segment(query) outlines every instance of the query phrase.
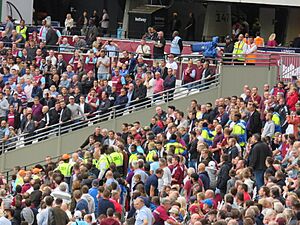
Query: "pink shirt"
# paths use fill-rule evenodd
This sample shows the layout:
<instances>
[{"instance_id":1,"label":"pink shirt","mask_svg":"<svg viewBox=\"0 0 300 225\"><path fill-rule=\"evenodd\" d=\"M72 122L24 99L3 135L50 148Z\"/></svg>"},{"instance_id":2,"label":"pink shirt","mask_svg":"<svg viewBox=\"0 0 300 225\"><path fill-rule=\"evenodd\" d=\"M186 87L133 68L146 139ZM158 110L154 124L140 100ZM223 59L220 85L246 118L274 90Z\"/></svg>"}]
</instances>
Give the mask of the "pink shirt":
<instances>
[{"instance_id":1,"label":"pink shirt","mask_svg":"<svg viewBox=\"0 0 300 225\"><path fill-rule=\"evenodd\" d=\"M164 80L161 78L157 79L155 79L154 82L154 88L153 90L154 94L164 91L164 85L163 87Z\"/></svg>"}]
</instances>

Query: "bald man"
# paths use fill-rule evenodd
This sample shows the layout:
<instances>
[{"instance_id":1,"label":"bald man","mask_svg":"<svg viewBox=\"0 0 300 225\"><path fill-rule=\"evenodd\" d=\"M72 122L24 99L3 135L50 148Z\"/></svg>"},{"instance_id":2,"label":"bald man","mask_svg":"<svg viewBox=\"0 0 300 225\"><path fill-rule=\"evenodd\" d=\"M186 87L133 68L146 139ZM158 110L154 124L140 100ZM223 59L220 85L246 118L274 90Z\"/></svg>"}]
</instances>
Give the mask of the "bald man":
<instances>
[{"instance_id":1,"label":"bald man","mask_svg":"<svg viewBox=\"0 0 300 225\"><path fill-rule=\"evenodd\" d=\"M210 179L208 174L206 170L205 169L205 165L204 163L200 163L198 167L199 177L201 180L204 186L204 189L207 190L209 188L210 184Z\"/></svg>"}]
</instances>

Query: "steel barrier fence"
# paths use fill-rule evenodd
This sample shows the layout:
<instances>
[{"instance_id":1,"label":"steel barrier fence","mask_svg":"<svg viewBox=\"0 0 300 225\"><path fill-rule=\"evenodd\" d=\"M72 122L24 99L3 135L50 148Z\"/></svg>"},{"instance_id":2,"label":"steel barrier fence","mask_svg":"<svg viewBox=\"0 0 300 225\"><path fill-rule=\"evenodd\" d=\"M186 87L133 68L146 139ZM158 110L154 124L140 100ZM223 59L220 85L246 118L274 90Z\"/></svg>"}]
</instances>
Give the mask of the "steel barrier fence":
<instances>
[{"instance_id":1,"label":"steel barrier fence","mask_svg":"<svg viewBox=\"0 0 300 225\"><path fill-rule=\"evenodd\" d=\"M212 77L206 80L205 79L198 81L193 82L176 87L159 93L151 96L143 101L132 101L133 104L127 107L121 108L118 106L111 107L109 112L102 114L98 111L98 112L93 113L93 117L86 120L79 121L75 123L70 123L70 121L60 124L52 125L45 129L40 129L35 132L32 136L28 136L28 134L21 134L16 140L10 139L8 143L2 143L1 154L4 155L9 151L21 151L21 148L27 145L33 144L37 142L52 138L71 132L84 127L89 126L95 125L102 122L110 119L114 119L120 117L124 114L129 113L133 113L146 108L153 106L171 102L175 97L175 99L182 98L186 96L191 94L200 92L204 90L218 86L220 83L220 76L221 75L217 74ZM9 181L11 174L12 170L4 171L3 172ZM36 162L29 165L21 166L27 168L42 162ZM59 159L59 156L55 157Z\"/></svg>"}]
</instances>

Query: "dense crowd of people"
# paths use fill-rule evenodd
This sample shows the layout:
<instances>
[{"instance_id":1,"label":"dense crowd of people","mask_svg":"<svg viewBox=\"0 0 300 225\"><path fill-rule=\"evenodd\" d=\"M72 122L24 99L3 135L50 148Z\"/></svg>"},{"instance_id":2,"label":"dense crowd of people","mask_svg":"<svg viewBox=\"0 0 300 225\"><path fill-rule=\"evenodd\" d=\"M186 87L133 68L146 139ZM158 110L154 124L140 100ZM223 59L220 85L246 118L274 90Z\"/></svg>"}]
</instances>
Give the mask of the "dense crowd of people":
<instances>
[{"instance_id":1,"label":"dense crowd of people","mask_svg":"<svg viewBox=\"0 0 300 225\"><path fill-rule=\"evenodd\" d=\"M70 44L67 38L63 38L59 32L44 21L39 33L34 31L30 36L24 20L15 29L10 17L7 17L7 24L0 41L0 55L1 59L0 74L0 119L1 123L0 136L0 144L6 145L10 143L9 149L14 148L14 141L19 140L21 135L28 141L30 137L43 131L48 131L52 125L61 124L66 125L88 119L97 115L102 115L110 112L111 108L122 109L132 107L136 104L140 104L165 97L172 101L178 70L178 65L174 59L176 51L168 56L166 61L164 57L164 50L165 42L162 31L157 33L158 44L153 47L153 51L158 60L152 62L148 65L144 60L150 47L145 47L146 43L143 39L134 54L123 50L118 57L115 51L121 51L118 45L111 40L102 43L101 38L96 35L86 35L87 39L83 39L75 35L73 39L74 43ZM210 78L215 72L209 68L209 61L205 62L199 61L196 66L191 60L188 68L184 70L182 76L185 84L198 80ZM64 58L63 52L69 52L74 50L74 54L68 62ZM82 54L89 46L87 54ZM56 53L58 47L61 53ZM153 32L150 28L149 33Z\"/></svg>"},{"instance_id":2,"label":"dense crowd of people","mask_svg":"<svg viewBox=\"0 0 300 225\"><path fill-rule=\"evenodd\" d=\"M299 179L300 153L299 130L300 121L299 82L285 86L281 81L273 88L266 83L263 87L263 96L259 95L258 88L245 85L242 95L216 99L215 103L202 103L192 100L185 113L170 105L165 112L160 106L156 107L155 113L146 127L137 121L130 124L124 122L119 132L97 127L73 155L65 154L56 161L47 156L43 165L38 164L26 172L22 167L16 166L11 181L7 182L2 175L0 181L1 188L0 195L2 210L1 224L36 224L40 225L91 224L149 224L187 224L191 225L208 224L220 225L257 224L279 225L298 224L300 217L300 202Z\"/></svg>"},{"instance_id":3,"label":"dense crowd of people","mask_svg":"<svg viewBox=\"0 0 300 225\"><path fill-rule=\"evenodd\" d=\"M137 122L123 124L119 132L98 127L72 155L64 154L57 161L47 157L44 163L36 165L31 169L16 166L10 181L0 174L0 225L89 225L93 224L108 225L128 224L142 225L187 224L191 225L222 224L237 225L242 224L295 225L300 219L299 167L300 163L300 104L299 100L300 80L294 83L285 84L280 81L274 88L265 83L261 97L258 88L245 85L242 95L216 99L215 103L192 101L185 112L170 104L165 112L160 105L146 127ZM44 21L40 30L29 35L24 21L15 28L9 16L0 41L1 72L0 79L0 142L4 145L18 138L18 134L24 134L25 139L56 124L69 124L107 113L113 105L119 111L150 100L163 99L162 92L166 90L167 98L172 99L179 65L174 61L174 57L182 53L182 41L176 29L172 29L173 38L168 59L164 59L164 34L149 27L135 53L122 52L121 57L117 56L116 51L123 50L112 40L102 43L95 24L96 18L87 18L85 12L81 19L85 40L75 35L71 45L59 32ZM234 46L228 36L224 53L234 53L237 60L251 63L260 39L248 38L240 34ZM213 80L214 71L209 66L209 61L189 62L182 75L183 84L188 84L194 81ZM107 12L103 12L103 19L98 18L103 34L107 32L109 18ZM75 50L70 62L65 61L62 54L56 54L54 50L65 52ZM64 33L68 33L73 25L72 18L67 14ZM151 51L157 60L150 66L143 59L151 57ZM144 40L155 40L153 52ZM179 26L177 15L173 15L174 27ZM87 57L83 58L82 51L87 51Z\"/></svg>"}]
</instances>

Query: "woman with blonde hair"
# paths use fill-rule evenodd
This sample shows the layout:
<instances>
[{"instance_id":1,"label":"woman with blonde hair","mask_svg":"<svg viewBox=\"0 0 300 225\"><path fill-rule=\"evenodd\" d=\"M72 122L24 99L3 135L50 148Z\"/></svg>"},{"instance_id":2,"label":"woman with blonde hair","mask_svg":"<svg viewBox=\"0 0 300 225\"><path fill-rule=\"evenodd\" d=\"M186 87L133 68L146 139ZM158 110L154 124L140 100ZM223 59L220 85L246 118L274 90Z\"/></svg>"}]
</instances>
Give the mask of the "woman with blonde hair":
<instances>
[{"instance_id":1,"label":"woman with blonde hair","mask_svg":"<svg viewBox=\"0 0 300 225\"><path fill-rule=\"evenodd\" d=\"M268 47L276 47L278 45L275 39L276 39L276 34L274 33L273 32L270 36L268 41L267 44Z\"/></svg>"}]
</instances>

